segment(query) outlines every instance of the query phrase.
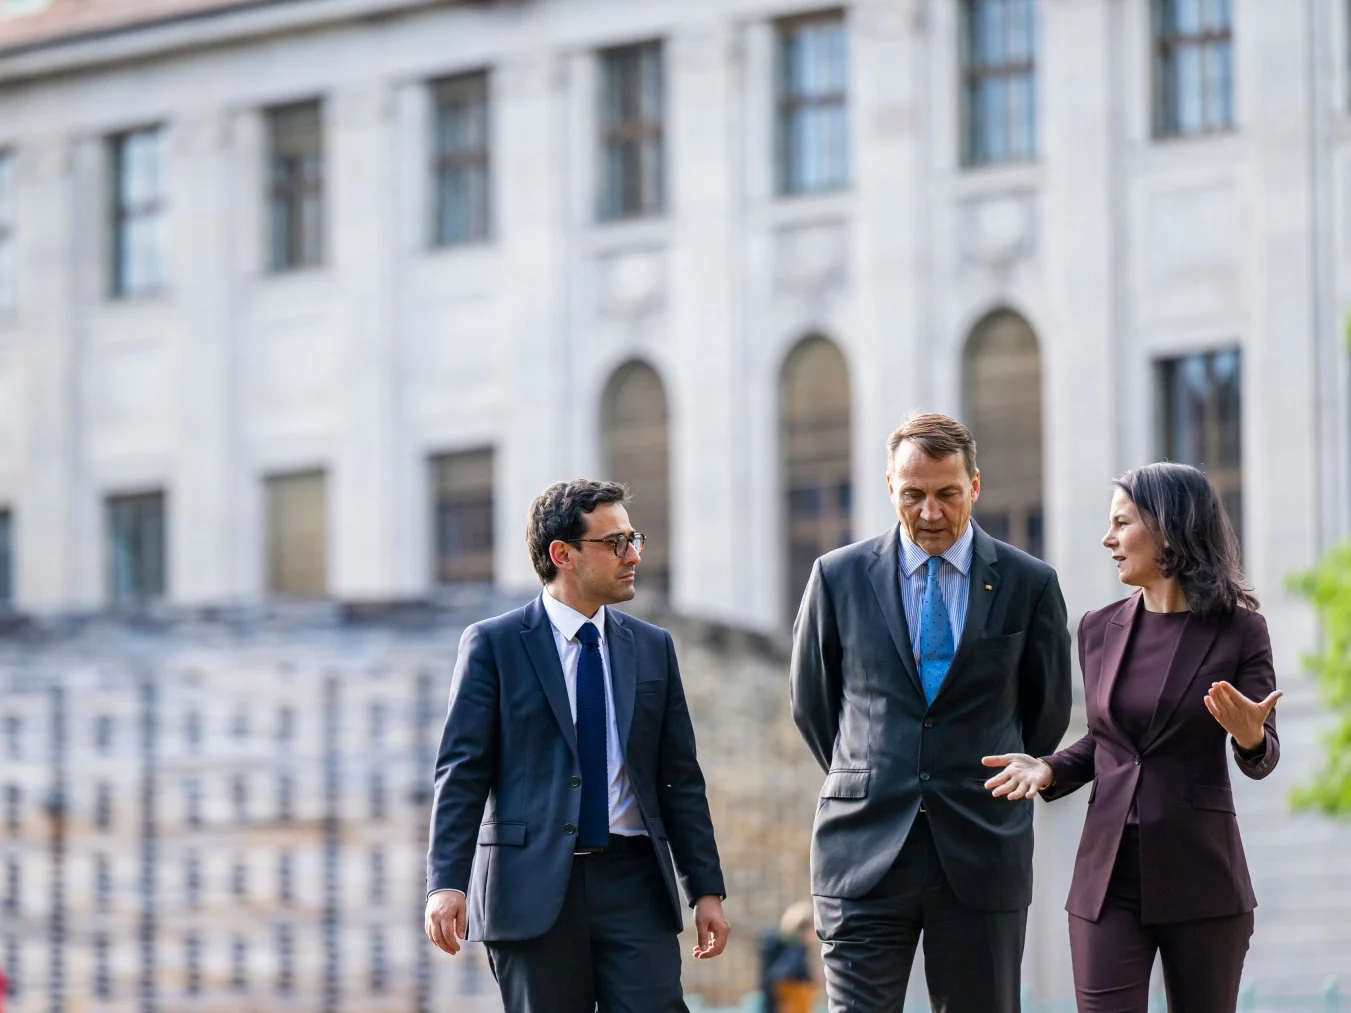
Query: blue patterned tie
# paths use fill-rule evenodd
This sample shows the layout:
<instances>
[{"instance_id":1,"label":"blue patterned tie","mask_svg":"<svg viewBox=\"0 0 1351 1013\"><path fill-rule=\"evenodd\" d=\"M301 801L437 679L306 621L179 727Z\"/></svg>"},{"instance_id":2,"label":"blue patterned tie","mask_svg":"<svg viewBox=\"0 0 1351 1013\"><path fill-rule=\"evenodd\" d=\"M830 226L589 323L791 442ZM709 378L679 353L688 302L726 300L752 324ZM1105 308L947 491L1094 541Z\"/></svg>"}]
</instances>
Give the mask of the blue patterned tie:
<instances>
[{"instance_id":1,"label":"blue patterned tie","mask_svg":"<svg viewBox=\"0 0 1351 1013\"><path fill-rule=\"evenodd\" d=\"M577 671L576 700L576 727L582 783L579 822L579 844L583 847L605 847L609 838L606 691L599 633L594 623L586 622L578 629L577 638L582 646Z\"/></svg>"},{"instance_id":2,"label":"blue patterned tie","mask_svg":"<svg viewBox=\"0 0 1351 1013\"><path fill-rule=\"evenodd\" d=\"M927 574L921 609L920 624L920 671L922 687L928 702L932 703L947 672L955 651L954 635L947 607L943 598L938 576L942 556L930 556L927 562Z\"/></svg>"}]
</instances>

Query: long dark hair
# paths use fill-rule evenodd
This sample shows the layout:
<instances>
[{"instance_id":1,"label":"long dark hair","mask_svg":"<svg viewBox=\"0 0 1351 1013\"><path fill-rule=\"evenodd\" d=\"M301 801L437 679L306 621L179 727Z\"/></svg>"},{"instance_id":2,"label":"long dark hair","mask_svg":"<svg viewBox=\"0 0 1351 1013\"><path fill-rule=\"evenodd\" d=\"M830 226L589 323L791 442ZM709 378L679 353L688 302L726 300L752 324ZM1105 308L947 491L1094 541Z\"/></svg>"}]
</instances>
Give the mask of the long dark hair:
<instances>
[{"instance_id":1,"label":"long dark hair","mask_svg":"<svg viewBox=\"0 0 1351 1013\"><path fill-rule=\"evenodd\" d=\"M1230 520L1212 486L1201 471L1189 465L1159 461L1127 472L1113 483L1135 503L1155 541L1161 575L1178 580L1192 615L1205 620L1228 618L1239 607L1256 610L1260 603L1246 583L1241 569L1238 545Z\"/></svg>"}]
</instances>

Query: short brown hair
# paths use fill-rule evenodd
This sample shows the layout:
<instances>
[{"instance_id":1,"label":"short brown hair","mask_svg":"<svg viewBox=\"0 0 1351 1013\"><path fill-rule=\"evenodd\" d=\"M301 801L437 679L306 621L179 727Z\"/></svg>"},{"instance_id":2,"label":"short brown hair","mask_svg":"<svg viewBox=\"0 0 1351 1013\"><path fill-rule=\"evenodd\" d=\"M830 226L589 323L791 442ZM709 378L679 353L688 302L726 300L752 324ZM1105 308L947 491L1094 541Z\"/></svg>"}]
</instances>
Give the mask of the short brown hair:
<instances>
[{"instance_id":1,"label":"short brown hair","mask_svg":"<svg viewBox=\"0 0 1351 1013\"><path fill-rule=\"evenodd\" d=\"M542 584L548 585L556 576L558 571L550 556L549 547L556 540L571 542L584 537L586 529L585 516L602 504L627 502L629 494L627 487L619 483L584 479L553 483L532 501L527 519L526 540L534 568Z\"/></svg>"},{"instance_id":2,"label":"short brown hair","mask_svg":"<svg viewBox=\"0 0 1351 1013\"><path fill-rule=\"evenodd\" d=\"M888 439L888 464L890 468L901 442L908 440L916 444L925 455L934 459L941 459L959 451L963 456L965 467L969 477L974 476L976 471L976 443L969 429L957 419L937 413L918 413L911 416L891 433Z\"/></svg>"}]
</instances>

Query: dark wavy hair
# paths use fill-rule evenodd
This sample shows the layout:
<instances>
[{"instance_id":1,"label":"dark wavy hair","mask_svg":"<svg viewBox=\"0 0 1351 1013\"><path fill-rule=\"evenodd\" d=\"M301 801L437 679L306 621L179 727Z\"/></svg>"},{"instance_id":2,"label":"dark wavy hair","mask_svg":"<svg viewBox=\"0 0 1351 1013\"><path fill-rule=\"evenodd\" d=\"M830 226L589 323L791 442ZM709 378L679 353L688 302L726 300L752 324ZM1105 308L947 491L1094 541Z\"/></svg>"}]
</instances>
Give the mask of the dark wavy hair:
<instances>
[{"instance_id":1,"label":"dark wavy hair","mask_svg":"<svg viewBox=\"0 0 1351 1013\"><path fill-rule=\"evenodd\" d=\"M557 575L558 571L549 553L549 548L554 540L569 542L585 537L587 523L584 517L602 504L627 502L630 491L621 483L581 479L552 484L532 501L527 518L526 539L533 566L542 584L548 585Z\"/></svg>"},{"instance_id":2,"label":"dark wavy hair","mask_svg":"<svg viewBox=\"0 0 1351 1013\"><path fill-rule=\"evenodd\" d=\"M1242 574L1238 544L1230 521L1212 486L1201 471L1189 465L1159 461L1127 472L1113 483L1135 503L1153 537L1157 550L1157 560L1162 576L1178 579L1192 615L1207 621L1228 618L1239 607L1256 610L1260 604Z\"/></svg>"}]
</instances>

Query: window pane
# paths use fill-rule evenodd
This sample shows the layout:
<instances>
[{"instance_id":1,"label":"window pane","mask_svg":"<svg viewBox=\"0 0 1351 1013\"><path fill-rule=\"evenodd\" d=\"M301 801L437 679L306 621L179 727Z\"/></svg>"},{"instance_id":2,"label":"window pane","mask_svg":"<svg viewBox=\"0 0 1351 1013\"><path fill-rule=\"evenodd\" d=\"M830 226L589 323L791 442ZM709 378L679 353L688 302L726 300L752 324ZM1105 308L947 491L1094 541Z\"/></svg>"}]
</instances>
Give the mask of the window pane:
<instances>
[{"instance_id":1,"label":"window pane","mask_svg":"<svg viewBox=\"0 0 1351 1013\"><path fill-rule=\"evenodd\" d=\"M115 604L136 604L162 596L165 592L165 521L164 494L156 493L110 497L106 504L109 564L109 600Z\"/></svg>"},{"instance_id":2,"label":"window pane","mask_svg":"<svg viewBox=\"0 0 1351 1013\"><path fill-rule=\"evenodd\" d=\"M491 582L493 578L494 511L493 490L493 450L478 450L437 456L430 461L435 541L434 578L438 583L465 582Z\"/></svg>"},{"instance_id":3,"label":"window pane","mask_svg":"<svg viewBox=\"0 0 1351 1013\"><path fill-rule=\"evenodd\" d=\"M1164 446L1160 449L1165 458L1201 468L1219 496L1240 539L1242 528L1241 352L1235 348L1166 360L1161 365Z\"/></svg>"},{"instance_id":4,"label":"window pane","mask_svg":"<svg viewBox=\"0 0 1351 1013\"><path fill-rule=\"evenodd\" d=\"M433 169L435 203L433 222L433 241L442 245L487 239L489 227L489 163L488 84L486 74L479 73L445 80L434 85L434 135Z\"/></svg>"},{"instance_id":5,"label":"window pane","mask_svg":"<svg viewBox=\"0 0 1351 1013\"><path fill-rule=\"evenodd\" d=\"M121 296L148 294L157 290L162 282L161 249L162 189L160 171L161 136L159 129L148 129L118 136L112 140L112 211L111 234L113 294Z\"/></svg>"},{"instance_id":6,"label":"window pane","mask_svg":"<svg viewBox=\"0 0 1351 1013\"><path fill-rule=\"evenodd\" d=\"M13 605L14 587L13 567L14 563L13 550L13 514L7 509L0 509L0 608Z\"/></svg>"},{"instance_id":7,"label":"window pane","mask_svg":"<svg viewBox=\"0 0 1351 1013\"><path fill-rule=\"evenodd\" d=\"M321 108L318 101L272 109L268 114L269 150L268 160L269 194L269 255L271 268L280 270L317 265L322 259L324 236L323 207L323 141Z\"/></svg>"},{"instance_id":8,"label":"window pane","mask_svg":"<svg viewBox=\"0 0 1351 1013\"><path fill-rule=\"evenodd\" d=\"M962 6L967 20L964 77L964 161L976 165L1033 158L1035 151L1035 29L1033 7L1029 0L970 0Z\"/></svg>"},{"instance_id":9,"label":"window pane","mask_svg":"<svg viewBox=\"0 0 1351 1013\"><path fill-rule=\"evenodd\" d=\"M323 595L326 590L326 549L327 535L325 474L321 471L269 477L266 481L268 532L268 587L271 592L299 595Z\"/></svg>"},{"instance_id":10,"label":"window pane","mask_svg":"<svg viewBox=\"0 0 1351 1013\"><path fill-rule=\"evenodd\" d=\"M599 211L602 220L661 212L664 205L664 170L662 50L658 42L605 51L601 55L601 181Z\"/></svg>"},{"instance_id":11,"label":"window pane","mask_svg":"<svg viewBox=\"0 0 1351 1013\"><path fill-rule=\"evenodd\" d=\"M848 181L848 137L846 113L847 74L847 50L842 18L832 16L782 22L779 32L779 170L781 191L788 194L819 192L842 188Z\"/></svg>"}]
</instances>

